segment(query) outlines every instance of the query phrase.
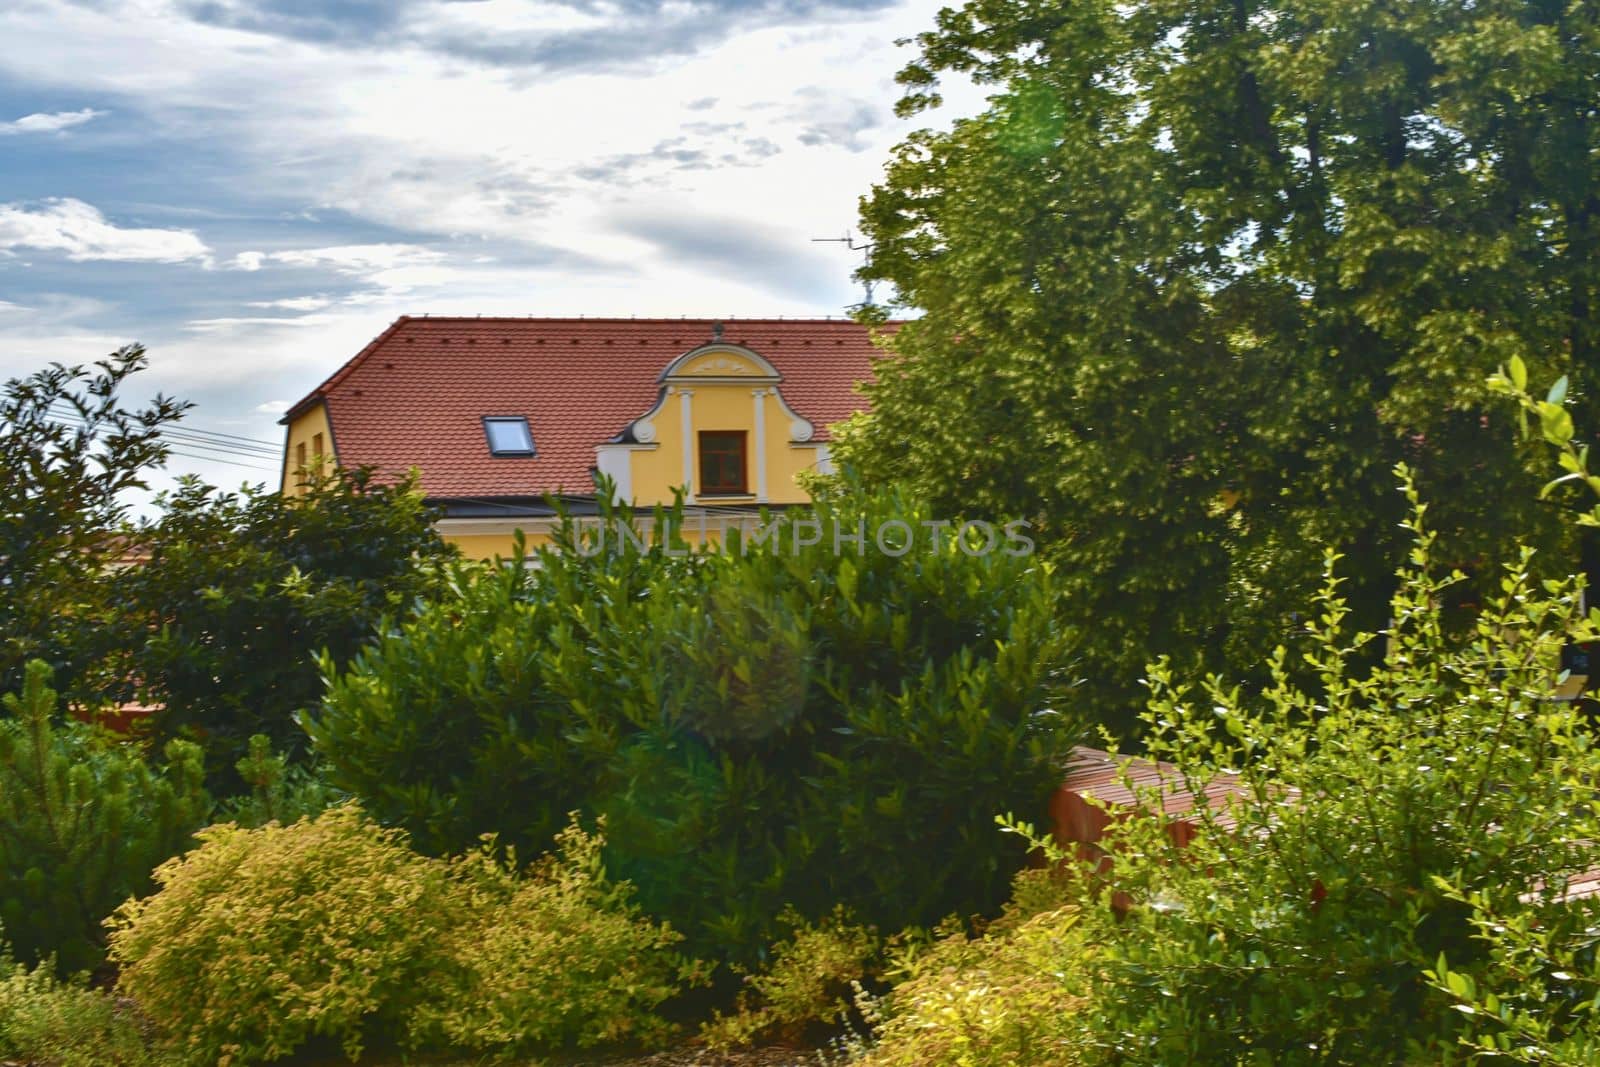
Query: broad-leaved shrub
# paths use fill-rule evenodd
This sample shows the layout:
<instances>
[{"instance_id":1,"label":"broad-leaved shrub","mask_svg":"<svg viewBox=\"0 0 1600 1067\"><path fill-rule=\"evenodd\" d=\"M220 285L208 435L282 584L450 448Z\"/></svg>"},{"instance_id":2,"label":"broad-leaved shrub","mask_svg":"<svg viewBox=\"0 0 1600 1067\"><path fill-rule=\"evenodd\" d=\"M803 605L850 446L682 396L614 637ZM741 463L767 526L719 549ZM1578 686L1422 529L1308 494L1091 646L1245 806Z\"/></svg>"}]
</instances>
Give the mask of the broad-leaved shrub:
<instances>
[{"instance_id":1,"label":"broad-leaved shrub","mask_svg":"<svg viewBox=\"0 0 1600 1067\"><path fill-rule=\"evenodd\" d=\"M1000 907L1025 849L993 830L993 815L1008 810L1040 813L1082 721L1065 702L1073 636L1057 626L1058 598L1051 570L1002 540L989 551L944 529L936 547L928 526L936 517L891 494L856 492L783 517L766 540L729 536L725 552L681 554L661 544L619 551L614 525L601 549L574 525L531 566L457 572L452 595L384 634L344 670L328 661L329 691L306 724L334 782L435 854L470 848L484 832L522 848L548 841L572 809L607 818L608 866L637 887L641 906L686 934L692 954L753 962L779 932L777 917L787 905L816 920L845 903L866 923L887 930ZM888 519L904 523L916 540L903 552L880 551L874 533ZM892 529L886 543L898 551L906 537ZM601 516L615 524L632 518L618 510ZM658 512L655 529L682 516Z\"/></svg>"},{"instance_id":2,"label":"broad-leaved shrub","mask_svg":"<svg viewBox=\"0 0 1600 1067\"><path fill-rule=\"evenodd\" d=\"M791 911L781 916L779 921L792 928L792 934L774 945L765 966L745 977L746 991L740 995L736 1011L726 1015L718 1012L702 1027L701 1036L715 1050L768 1039L801 1040L809 1028L833 1026L845 1018L852 1004L852 990L872 971L884 946L876 931L851 922L849 914L842 906L823 920L812 924Z\"/></svg>"},{"instance_id":3,"label":"broad-leaved shrub","mask_svg":"<svg viewBox=\"0 0 1600 1067\"><path fill-rule=\"evenodd\" d=\"M113 921L112 956L121 969L117 990L133 998L167 1036L167 1053L185 1063L252 1063L289 1056L315 1037L337 1044L352 1060L373 1040L409 1047L504 1052L656 1041L668 1030L654 1010L699 973L672 950L679 936L638 916L627 886L608 881L600 861L601 839L570 826L559 838L560 852L522 873L488 846L457 860L429 858L411 850L402 831L380 828L351 803L292 824L245 829L226 823L200 832L201 847L157 869L158 892L120 907Z\"/></svg>"},{"instance_id":4,"label":"broad-leaved shrub","mask_svg":"<svg viewBox=\"0 0 1600 1067\"><path fill-rule=\"evenodd\" d=\"M130 1002L116 1000L103 991L90 988L80 975L67 980L57 979L48 963L32 969L14 962L6 951L0 951L0 1060L44 1067L154 1067L159 1061L147 1045L140 1019Z\"/></svg>"}]
</instances>

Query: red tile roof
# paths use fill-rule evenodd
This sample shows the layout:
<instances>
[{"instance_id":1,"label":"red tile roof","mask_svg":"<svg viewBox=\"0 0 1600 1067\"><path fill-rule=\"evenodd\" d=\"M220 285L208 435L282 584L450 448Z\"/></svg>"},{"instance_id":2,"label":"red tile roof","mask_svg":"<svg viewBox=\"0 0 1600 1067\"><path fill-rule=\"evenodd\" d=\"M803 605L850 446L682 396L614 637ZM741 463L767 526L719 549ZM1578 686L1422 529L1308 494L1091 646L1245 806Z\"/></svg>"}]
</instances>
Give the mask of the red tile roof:
<instances>
[{"instance_id":1,"label":"red tile roof","mask_svg":"<svg viewBox=\"0 0 1600 1067\"><path fill-rule=\"evenodd\" d=\"M872 360L880 354L867 327L847 320L436 318L402 317L288 412L285 423L321 399L327 405L337 460L344 466L372 465L391 476L418 466L426 494L436 498L593 493L594 447L614 437L658 401L658 376L677 356L713 340L714 324L723 322L723 340L751 349L767 359L781 374L780 391L793 409L816 426L815 441L828 441L828 427L866 406L855 385L872 377ZM493 457L487 449L481 418L526 415L539 454L535 457Z\"/></svg>"}]
</instances>

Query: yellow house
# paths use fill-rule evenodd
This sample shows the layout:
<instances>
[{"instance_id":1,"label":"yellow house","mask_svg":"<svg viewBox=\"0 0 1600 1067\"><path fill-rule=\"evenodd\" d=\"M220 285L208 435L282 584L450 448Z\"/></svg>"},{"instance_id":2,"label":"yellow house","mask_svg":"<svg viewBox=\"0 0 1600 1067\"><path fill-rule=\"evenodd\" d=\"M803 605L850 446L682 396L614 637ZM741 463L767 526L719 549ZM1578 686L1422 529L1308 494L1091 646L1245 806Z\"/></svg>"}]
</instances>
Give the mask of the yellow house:
<instances>
[{"instance_id":1,"label":"yellow house","mask_svg":"<svg viewBox=\"0 0 1600 1067\"><path fill-rule=\"evenodd\" d=\"M547 541L556 522L550 496L579 516L596 512L599 476L609 476L619 500L646 508L685 492L687 528L700 532L753 522L760 509L807 503L800 474L830 471L829 427L866 405L856 386L870 378L877 349L872 335L892 333L897 324L874 328L834 319L579 319L402 317L287 413L282 491L301 492L304 471L320 463L374 467L386 478L417 468L425 496L443 511L439 531L471 557L509 555L513 532L520 529L531 545Z\"/></svg>"}]
</instances>

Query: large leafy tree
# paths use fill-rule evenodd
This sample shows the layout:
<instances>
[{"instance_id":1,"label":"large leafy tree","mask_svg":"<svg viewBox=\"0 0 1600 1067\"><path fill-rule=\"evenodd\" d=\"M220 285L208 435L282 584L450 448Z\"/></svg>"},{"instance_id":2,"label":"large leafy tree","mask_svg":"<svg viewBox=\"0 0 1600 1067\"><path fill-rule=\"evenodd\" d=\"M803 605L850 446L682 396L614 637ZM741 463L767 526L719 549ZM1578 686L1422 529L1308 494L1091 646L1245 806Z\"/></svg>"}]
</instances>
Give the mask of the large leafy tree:
<instances>
[{"instance_id":1,"label":"large leafy tree","mask_svg":"<svg viewBox=\"0 0 1600 1067\"><path fill-rule=\"evenodd\" d=\"M901 73L906 116L937 103L939 78L964 75L994 88L987 110L942 132L918 132L897 149L884 180L863 202L863 225L876 246L868 274L893 282L900 301L924 314L899 332L872 394L873 411L846 434L837 451L869 478L898 478L942 509L1023 516L1039 522L1094 638L1084 650L1103 707L1131 706L1144 659L1155 652L1237 669L1283 638L1292 609L1315 585L1323 544L1347 556L1350 604L1364 623L1383 621L1404 509L1389 472L1401 460L1415 468L1446 558L1470 567L1518 531L1549 547L1563 538L1553 507L1527 492L1529 456L1506 450L1505 413L1482 404L1486 376L1516 355L1571 376L1574 400L1593 426L1600 329L1591 312L1600 291L1600 28L1594 7L1564 0L1403 3L1351 0L1142 0L1131 4L973 0L918 38L920 56Z\"/></svg>"},{"instance_id":2,"label":"large leafy tree","mask_svg":"<svg viewBox=\"0 0 1600 1067\"><path fill-rule=\"evenodd\" d=\"M225 494L192 478L158 501L158 515L136 526L128 518L129 493L146 488L149 473L167 460L165 432L191 405L159 396L141 408L123 400L130 380L148 363L142 347L129 345L88 369L57 365L0 386L0 615L0 693L22 689L24 665L35 658L47 662L70 702L88 707L140 697L164 708L153 720L158 735L198 738L205 748L211 784L229 792L242 786L233 769L256 732L292 752L304 747L293 713L315 701L322 687L315 656L324 651L341 665L370 637L381 618L403 616L441 580L429 563L455 555L432 527L432 515L411 481L380 482L363 469L314 475L307 493L290 498L258 488Z\"/></svg>"},{"instance_id":3,"label":"large leafy tree","mask_svg":"<svg viewBox=\"0 0 1600 1067\"><path fill-rule=\"evenodd\" d=\"M125 381L147 364L144 349L131 344L89 368L54 365L27 377L10 380L0 390L0 619L0 692L22 689L24 664L37 657L49 663L72 695L81 695L94 662L95 634L105 622L108 567L128 544L115 533L124 521L130 491L146 488L146 474L165 460L168 451L160 430L180 418L189 404L159 396L143 407L128 406L118 394Z\"/></svg>"}]
</instances>

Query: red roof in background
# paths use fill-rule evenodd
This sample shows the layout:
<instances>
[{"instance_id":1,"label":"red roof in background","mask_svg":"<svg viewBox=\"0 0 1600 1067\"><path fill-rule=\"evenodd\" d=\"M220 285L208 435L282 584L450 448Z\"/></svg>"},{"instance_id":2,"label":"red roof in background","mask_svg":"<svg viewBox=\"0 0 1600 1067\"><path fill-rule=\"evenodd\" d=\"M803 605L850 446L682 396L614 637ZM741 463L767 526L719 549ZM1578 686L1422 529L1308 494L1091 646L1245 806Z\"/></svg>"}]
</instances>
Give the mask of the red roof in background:
<instances>
[{"instance_id":1,"label":"red roof in background","mask_svg":"<svg viewBox=\"0 0 1600 1067\"><path fill-rule=\"evenodd\" d=\"M592 495L596 449L654 406L661 390L657 376L679 355L712 341L714 324L723 322L723 340L751 349L770 361L781 375L780 391L793 410L816 425L815 441L828 441L828 426L867 406L855 385L872 377L872 359L881 354L864 326L848 320L436 318L402 317L295 407L285 421L320 399L326 402L338 461L345 466L373 465L388 475L419 467L425 494L435 498L553 494ZM493 457L488 450L481 421L484 416L520 416L528 419L538 453L537 457Z\"/></svg>"}]
</instances>

